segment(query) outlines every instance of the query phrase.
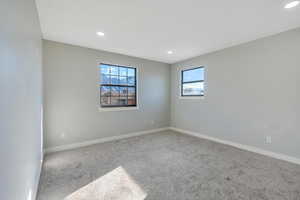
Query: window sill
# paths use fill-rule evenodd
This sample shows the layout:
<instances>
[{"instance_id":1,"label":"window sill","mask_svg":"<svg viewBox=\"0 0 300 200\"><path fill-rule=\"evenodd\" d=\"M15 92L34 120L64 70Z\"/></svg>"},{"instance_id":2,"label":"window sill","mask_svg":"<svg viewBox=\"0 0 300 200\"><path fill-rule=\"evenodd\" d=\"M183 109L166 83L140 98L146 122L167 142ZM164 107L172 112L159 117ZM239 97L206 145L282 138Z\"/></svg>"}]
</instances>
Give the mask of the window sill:
<instances>
[{"instance_id":1,"label":"window sill","mask_svg":"<svg viewBox=\"0 0 300 200\"><path fill-rule=\"evenodd\" d=\"M179 99L186 100L200 100L206 98L203 96L179 96Z\"/></svg>"},{"instance_id":2,"label":"window sill","mask_svg":"<svg viewBox=\"0 0 300 200\"><path fill-rule=\"evenodd\" d=\"M103 107L105 108L101 107L98 107L99 112L105 112L120 111L128 111L137 110L139 109L138 106L134 106L136 107L105 107L107 108Z\"/></svg>"}]
</instances>

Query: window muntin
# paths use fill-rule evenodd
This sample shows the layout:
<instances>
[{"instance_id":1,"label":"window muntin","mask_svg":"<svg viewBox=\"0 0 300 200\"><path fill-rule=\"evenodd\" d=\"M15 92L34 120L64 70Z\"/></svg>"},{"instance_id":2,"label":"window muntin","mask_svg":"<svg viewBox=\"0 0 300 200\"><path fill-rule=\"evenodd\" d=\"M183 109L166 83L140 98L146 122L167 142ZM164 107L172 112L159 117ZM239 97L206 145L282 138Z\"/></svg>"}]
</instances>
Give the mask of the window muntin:
<instances>
[{"instance_id":1,"label":"window muntin","mask_svg":"<svg viewBox=\"0 0 300 200\"><path fill-rule=\"evenodd\" d=\"M190 97L197 96L204 96L204 67L199 67L190 69L184 70L182 70L181 75L181 96L185 97L192 96Z\"/></svg>"},{"instance_id":2,"label":"window muntin","mask_svg":"<svg viewBox=\"0 0 300 200\"><path fill-rule=\"evenodd\" d=\"M136 68L124 66L105 64L100 64L99 69L100 67L100 103L101 107L133 107L137 105L136 100Z\"/></svg>"}]
</instances>

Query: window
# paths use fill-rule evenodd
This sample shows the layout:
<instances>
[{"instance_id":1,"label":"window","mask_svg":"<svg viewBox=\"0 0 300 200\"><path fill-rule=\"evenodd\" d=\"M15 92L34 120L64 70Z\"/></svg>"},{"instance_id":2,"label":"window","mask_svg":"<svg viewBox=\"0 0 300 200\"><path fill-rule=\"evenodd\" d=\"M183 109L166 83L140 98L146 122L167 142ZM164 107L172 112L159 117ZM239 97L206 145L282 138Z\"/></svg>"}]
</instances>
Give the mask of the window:
<instances>
[{"instance_id":1,"label":"window","mask_svg":"<svg viewBox=\"0 0 300 200\"><path fill-rule=\"evenodd\" d=\"M101 107L134 107L137 105L136 94L136 68L115 65L105 64L100 64L100 103Z\"/></svg>"},{"instance_id":2,"label":"window","mask_svg":"<svg viewBox=\"0 0 300 200\"><path fill-rule=\"evenodd\" d=\"M204 95L204 67L198 67L196 68L195 68L184 70L181 73L181 96L185 97L202 96Z\"/></svg>"}]
</instances>

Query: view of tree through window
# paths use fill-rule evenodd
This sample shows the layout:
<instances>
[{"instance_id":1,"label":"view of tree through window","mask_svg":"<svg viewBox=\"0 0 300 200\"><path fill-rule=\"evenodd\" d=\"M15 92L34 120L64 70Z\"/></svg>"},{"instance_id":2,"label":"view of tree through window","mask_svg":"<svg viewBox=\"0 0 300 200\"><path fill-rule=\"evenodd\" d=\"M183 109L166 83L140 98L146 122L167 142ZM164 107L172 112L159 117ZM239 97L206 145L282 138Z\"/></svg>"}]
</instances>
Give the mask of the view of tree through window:
<instances>
[{"instance_id":1,"label":"view of tree through window","mask_svg":"<svg viewBox=\"0 0 300 200\"><path fill-rule=\"evenodd\" d=\"M181 76L181 96L203 96L204 94L204 67L198 67L191 69L183 70Z\"/></svg>"},{"instance_id":2,"label":"view of tree through window","mask_svg":"<svg viewBox=\"0 0 300 200\"><path fill-rule=\"evenodd\" d=\"M101 107L123 107L136 106L136 69L132 67L128 67L115 65L105 64L100 64L100 103Z\"/></svg>"}]
</instances>

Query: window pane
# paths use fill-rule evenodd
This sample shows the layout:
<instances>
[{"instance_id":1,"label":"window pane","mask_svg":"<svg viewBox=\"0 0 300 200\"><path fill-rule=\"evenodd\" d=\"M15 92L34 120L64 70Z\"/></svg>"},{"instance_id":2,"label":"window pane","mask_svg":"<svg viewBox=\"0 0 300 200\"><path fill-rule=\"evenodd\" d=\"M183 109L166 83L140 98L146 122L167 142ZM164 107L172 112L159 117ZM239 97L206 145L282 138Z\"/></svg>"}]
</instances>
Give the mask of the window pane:
<instances>
[{"instance_id":1,"label":"window pane","mask_svg":"<svg viewBox=\"0 0 300 200\"><path fill-rule=\"evenodd\" d=\"M111 97L111 105L119 105L119 97Z\"/></svg>"},{"instance_id":2,"label":"window pane","mask_svg":"<svg viewBox=\"0 0 300 200\"><path fill-rule=\"evenodd\" d=\"M111 87L111 96L118 97L120 93L120 88L118 87Z\"/></svg>"},{"instance_id":3,"label":"window pane","mask_svg":"<svg viewBox=\"0 0 300 200\"><path fill-rule=\"evenodd\" d=\"M110 96L110 87L108 86L101 86L101 97Z\"/></svg>"},{"instance_id":4,"label":"window pane","mask_svg":"<svg viewBox=\"0 0 300 200\"><path fill-rule=\"evenodd\" d=\"M186 70L188 71L183 71L183 82L187 82L194 81L204 80L204 68L196 68L198 69Z\"/></svg>"},{"instance_id":5,"label":"window pane","mask_svg":"<svg viewBox=\"0 0 300 200\"><path fill-rule=\"evenodd\" d=\"M102 74L101 77L101 84L110 84L110 75Z\"/></svg>"},{"instance_id":6,"label":"window pane","mask_svg":"<svg viewBox=\"0 0 300 200\"><path fill-rule=\"evenodd\" d=\"M135 85L135 77L128 77L128 85L132 85L131 86Z\"/></svg>"},{"instance_id":7,"label":"window pane","mask_svg":"<svg viewBox=\"0 0 300 200\"><path fill-rule=\"evenodd\" d=\"M127 87L120 87L120 96L125 96L126 98L127 94Z\"/></svg>"},{"instance_id":8,"label":"window pane","mask_svg":"<svg viewBox=\"0 0 300 200\"><path fill-rule=\"evenodd\" d=\"M128 87L128 96L135 96L136 92L135 93L135 88L131 87Z\"/></svg>"},{"instance_id":9,"label":"window pane","mask_svg":"<svg viewBox=\"0 0 300 200\"><path fill-rule=\"evenodd\" d=\"M101 97L101 104L102 106L106 106L110 105L110 97Z\"/></svg>"},{"instance_id":10,"label":"window pane","mask_svg":"<svg viewBox=\"0 0 300 200\"><path fill-rule=\"evenodd\" d=\"M119 67L119 75L122 76L127 76L127 68L123 67Z\"/></svg>"},{"instance_id":11,"label":"window pane","mask_svg":"<svg viewBox=\"0 0 300 200\"><path fill-rule=\"evenodd\" d=\"M135 86L136 72L134 68L124 67L119 66L115 65L113 66L111 65L101 64L100 77L101 81L100 90L101 88L100 97L100 102L102 106L125 106L129 105L134 106L136 105L136 90ZM103 84L107 84L110 86L103 86Z\"/></svg>"},{"instance_id":12,"label":"window pane","mask_svg":"<svg viewBox=\"0 0 300 200\"><path fill-rule=\"evenodd\" d=\"M115 75L118 76L119 74L119 67L115 66L110 66L110 73L111 75Z\"/></svg>"},{"instance_id":13,"label":"window pane","mask_svg":"<svg viewBox=\"0 0 300 200\"><path fill-rule=\"evenodd\" d=\"M119 84L122 85L127 85L127 77L119 77Z\"/></svg>"},{"instance_id":14,"label":"window pane","mask_svg":"<svg viewBox=\"0 0 300 200\"><path fill-rule=\"evenodd\" d=\"M119 100L119 105L127 105L127 97L120 97Z\"/></svg>"},{"instance_id":15,"label":"window pane","mask_svg":"<svg viewBox=\"0 0 300 200\"><path fill-rule=\"evenodd\" d=\"M136 101L135 97L128 97L128 105L136 105Z\"/></svg>"},{"instance_id":16,"label":"window pane","mask_svg":"<svg viewBox=\"0 0 300 200\"><path fill-rule=\"evenodd\" d=\"M127 105L127 97L111 97L111 105L115 106L118 105L124 105L122 106Z\"/></svg>"},{"instance_id":17,"label":"window pane","mask_svg":"<svg viewBox=\"0 0 300 200\"><path fill-rule=\"evenodd\" d=\"M111 84L119 85L117 84L119 84L119 77L117 76L111 76Z\"/></svg>"},{"instance_id":18,"label":"window pane","mask_svg":"<svg viewBox=\"0 0 300 200\"><path fill-rule=\"evenodd\" d=\"M183 89L182 94L185 96L191 96L204 95L204 82L198 82L196 83L187 83L183 84Z\"/></svg>"},{"instance_id":19,"label":"window pane","mask_svg":"<svg viewBox=\"0 0 300 200\"><path fill-rule=\"evenodd\" d=\"M135 69L133 68L128 68L128 85L135 85L135 78L136 74L135 73Z\"/></svg>"},{"instance_id":20,"label":"window pane","mask_svg":"<svg viewBox=\"0 0 300 200\"><path fill-rule=\"evenodd\" d=\"M101 74L110 74L110 66L103 64L100 65L101 70Z\"/></svg>"},{"instance_id":21,"label":"window pane","mask_svg":"<svg viewBox=\"0 0 300 200\"><path fill-rule=\"evenodd\" d=\"M135 77L135 69L133 68L128 68L128 76L131 77Z\"/></svg>"}]
</instances>

